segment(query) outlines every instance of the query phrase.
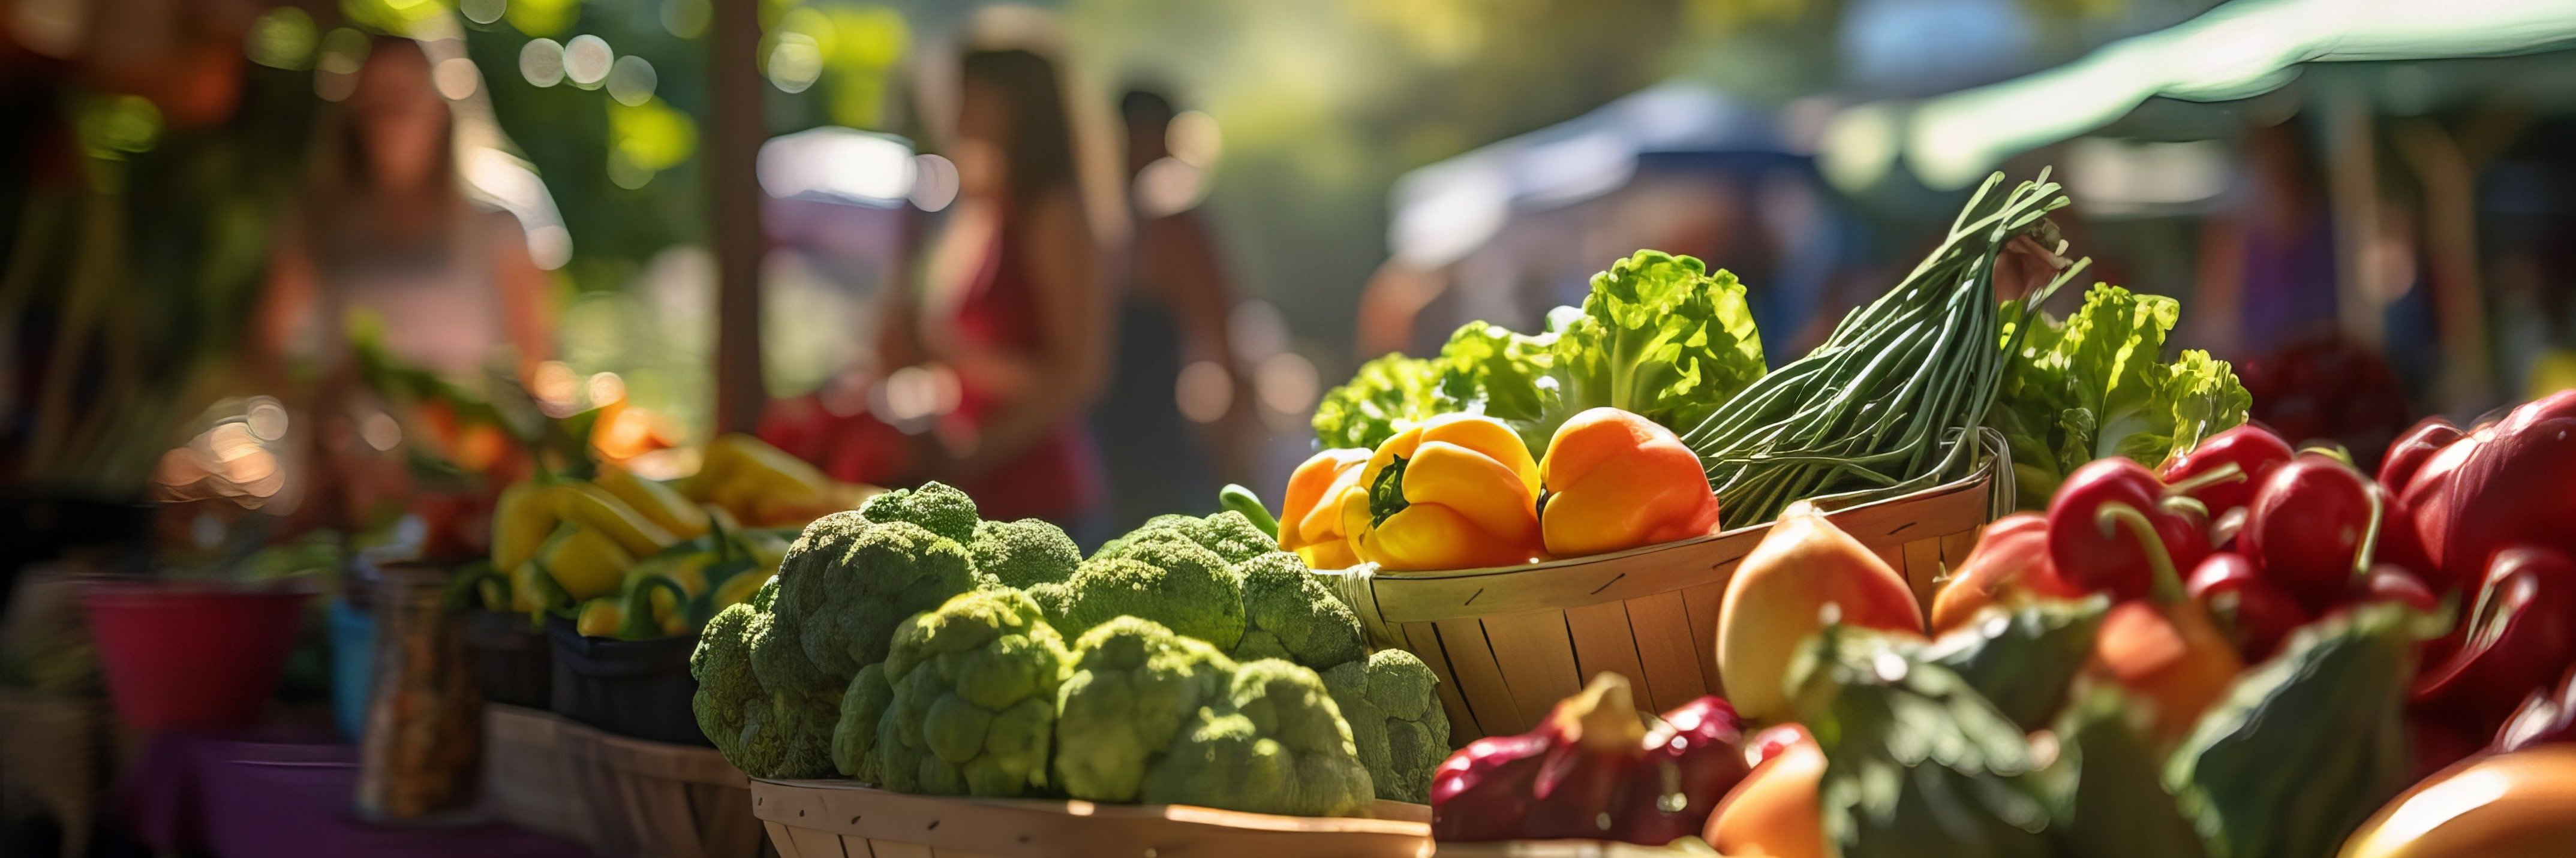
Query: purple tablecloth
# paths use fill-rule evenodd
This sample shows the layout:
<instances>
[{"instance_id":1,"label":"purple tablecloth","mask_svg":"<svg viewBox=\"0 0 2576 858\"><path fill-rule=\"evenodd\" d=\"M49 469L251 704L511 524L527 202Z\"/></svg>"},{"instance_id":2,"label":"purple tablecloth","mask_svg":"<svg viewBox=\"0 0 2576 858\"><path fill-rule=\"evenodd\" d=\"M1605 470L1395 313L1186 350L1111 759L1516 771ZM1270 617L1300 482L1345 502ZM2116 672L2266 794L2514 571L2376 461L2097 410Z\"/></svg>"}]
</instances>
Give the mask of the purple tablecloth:
<instances>
[{"instance_id":1,"label":"purple tablecloth","mask_svg":"<svg viewBox=\"0 0 2576 858\"><path fill-rule=\"evenodd\" d=\"M354 858L396 858L400 856L473 856L477 858L591 858L583 847L497 822L437 828L375 825L358 820L351 809L357 772L355 746L328 743L303 731L269 729L220 736L180 733L163 734L152 739L127 775L124 787L126 810L137 837L160 853L201 850L220 858L327 855Z\"/></svg>"}]
</instances>

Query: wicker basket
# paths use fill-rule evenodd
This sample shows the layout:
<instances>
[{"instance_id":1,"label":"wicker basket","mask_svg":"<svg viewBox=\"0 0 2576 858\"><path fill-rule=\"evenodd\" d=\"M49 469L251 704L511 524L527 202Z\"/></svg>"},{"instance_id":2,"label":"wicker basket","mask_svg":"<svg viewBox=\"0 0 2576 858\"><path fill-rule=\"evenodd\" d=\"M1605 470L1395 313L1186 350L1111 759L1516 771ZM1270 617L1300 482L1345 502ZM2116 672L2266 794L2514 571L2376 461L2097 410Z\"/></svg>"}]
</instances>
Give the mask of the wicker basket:
<instances>
[{"instance_id":1,"label":"wicker basket","mask_svg":"<svg viewBox=\"0 0 2576 858\"><path fill-rule=\"evenodd\" d=\"M1439 676L1438 692L1451 722L1451 742L1460 745L1484 736L1522 733L1533 727L1556 702L1579 691L1588 677L1607 671L1623 674L1657 712L1723 689L1713 652L1719 605L1736 565L1769 531L1767 523L1695 539L1600 555L1512 567L1420 573L1374 573L1369 567L1319 572L1360 615L1378 645L1402 647L1422 658ZM1907 576L1919 603L1928 607L1937 577L1971 550L1983 525L2010 505L2009 490L1989 491L2000 457L1989 457L1987 466L1967 478L1904 496L1835 510L1829 518Z\"/></svg>"},{"instance_id":2,"label":"wicker basket","mask_svg":"<svg viewBox=\"0 0 2576 858\"><path fill-rule=\"evenodd\" d=\"M572 734L590 730L541 710L488 702L483 713L485 737L481 792L484 804L496 817L523 828L579 843L597 852L603 845L599 827L576 781L572 746L587 739Z\"/></svg>"},{"instance_id":3,"label":"wicker basket","mask_svg":"<svg viewBox=\"0 0 2576 858\"><path fill-rule=\"evenodd\" d=\"M747 777L710 748L676 745L619 737L566 720L559 720L575 789L596 824L596 851L606 855L646 858L750 858L769 854L758 821L753 818Z\"/></svg>"},{"instance_id":4,"label":"wicker basket","mask_svg":"<svg viewBox=\"0 0 2576 858\"><path fill-rule=\"evenodd\" d=\"M1348 858L1421 858L1431 853L1427 806L1379 801L1366 818L1309 818L1246 813L1180 805L1146 806L1096 804L1084 801L963 799L898 794L843 781L755 781L751 782L754 810L784 858L843 858L847 856L937 856L941 858L1019 858L1072 855L1245 858L1276 856L1344 856Z\"/></svg>"}]
</instances>

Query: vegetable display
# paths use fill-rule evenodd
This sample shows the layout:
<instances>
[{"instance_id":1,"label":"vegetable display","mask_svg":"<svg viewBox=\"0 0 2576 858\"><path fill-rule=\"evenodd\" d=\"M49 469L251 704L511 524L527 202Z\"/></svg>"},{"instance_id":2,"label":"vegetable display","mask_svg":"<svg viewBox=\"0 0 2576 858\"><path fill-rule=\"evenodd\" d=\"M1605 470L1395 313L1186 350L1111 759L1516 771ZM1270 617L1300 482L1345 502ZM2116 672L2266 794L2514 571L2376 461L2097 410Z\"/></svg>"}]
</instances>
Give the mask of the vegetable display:
<instances>
[{"instance_id":1,"label":"vegetable display","mask_svg":"<svg viewBox=\"0 0 2576 858\"><path fill-rule=\"evenodd\" d=\"M743 601L779 567L789 539L778 529L741 529L728 511L691 502L670 485L638 476L614 464L601 464L591 481L549 478L515 484L502 491L493 511L490 567L455 578L451 597L459 604L477 600L486 609L570 617L580 634L629 640L690 634L727 606Z\"/></svg>"},{"instance_id":2,"label":"vegetable display","mask_svg":"<svg viewBox=\"0 0 2576 858\"><path fill-rule=\"evenodd\" d=\"M853 777L899 792L990 797L1061 796L1101 801L1195 804L1244 811L1309 815L1347 815L1380 798L1420 801L1449 740L1429 666L1402 650L1370 652L1357 617L1266 531L1241 512L1159 517L1083 558L1062 531L1040 521L982 521L973 500L951 486L933 484L876 495L858 509L817 518L792 545L774 582L708 623L692 661L697 721L722 754L750 775L773 778Z\"/></svg>"}]
</instances>

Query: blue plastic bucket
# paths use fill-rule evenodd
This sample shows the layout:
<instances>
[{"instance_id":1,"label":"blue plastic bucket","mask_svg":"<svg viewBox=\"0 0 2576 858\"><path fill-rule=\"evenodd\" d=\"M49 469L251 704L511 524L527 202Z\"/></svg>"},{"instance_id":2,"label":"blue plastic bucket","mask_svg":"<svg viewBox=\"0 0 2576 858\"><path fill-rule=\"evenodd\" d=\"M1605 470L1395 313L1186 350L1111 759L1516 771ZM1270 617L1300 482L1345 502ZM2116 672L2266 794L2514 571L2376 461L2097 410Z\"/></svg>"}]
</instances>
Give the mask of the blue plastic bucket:
<instances>
[{"instance_id":1,"label":"blue plastic bucket","mask_svg":"<svg viewBox=\"0 0 2576 858\"><path fill-rule=\"evenodd\" d=\"M353 605L345 599L336 599L329 606L331 692L335 724L343 738L354 741L361 735L371 692L376 622L371 612Z\"/></svg>"}]
</instances>

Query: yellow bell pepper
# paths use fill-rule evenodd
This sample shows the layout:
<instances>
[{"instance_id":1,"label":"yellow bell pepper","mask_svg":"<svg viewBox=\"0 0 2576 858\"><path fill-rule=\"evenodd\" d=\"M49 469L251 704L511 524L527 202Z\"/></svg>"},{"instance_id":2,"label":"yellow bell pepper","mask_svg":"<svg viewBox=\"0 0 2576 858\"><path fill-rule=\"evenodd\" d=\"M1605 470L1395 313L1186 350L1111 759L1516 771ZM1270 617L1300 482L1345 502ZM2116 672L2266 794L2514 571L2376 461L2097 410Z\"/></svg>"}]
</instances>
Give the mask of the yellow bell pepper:
<instances>
[{"instance_id":1,"label":"yellow bell pepper","mask_svg":"<svg viewBox=\"0 0 2576 858\"><path fill-rule=\"evenodd\" d=\"M624 611L617 597L604 596L591 599L581 603L575 619L576 630L582 635L592 637L614 637L623 623Z\"/></svg>"},{"instance_id":2,"label":"yellow bell pepper","mask_svg":"<svg viewBox=\"0 0 2576 858\"><path fill-rule=\"evenodd\" d=\"M603 463L594 482L612 496L680 540L694 539L708 533L710 520L705 510L685 498L676 490L658 481L642 478L621 467Z\"/></svg>"},{"instance_id":3,"label":"yellow bell pepper","mask_svg":"<svg viewBox=\"0 0 2576 858\"><path fill-rule=\"evenodd\" d=\"M1543 550L1535 503L1539 484L1537 466L1517 434L1500 422L1482 415L1444 414L1401 432L1379 446L1365 465L1354 488L1341 496L1342 526L1356 556L1390 570L1462 569L1527 563Z\"/></svg>"},{"instance_id":4,"label":"yellow bell pepper","mask_svg":"<svg viewBox=\"0 0 2576 858\"><path fill-rule=\"evenodd\" d=\"M1340 508L1342 495L1357 488L1362 471L1373 454L1370 450L1355 448L1321 450L1293 471L1286 492L1278 531L1279 549L1299 554L1311 569L1344 569L1359 563L1344 530Z\"/></svg>"},{"instance_id":5,"label":"yellow bell pepper","mask_svg":"<svg viewBox=\"0 0 2576 858\"><path fill-rule=\"evenodd\" d=\"M634 557L614 540L591 527L569 526L547 543L539 552L536 564L566 593L577 602L616 592L623 583L625 570L634 564Z\"/></svg>"}]
</instances>

